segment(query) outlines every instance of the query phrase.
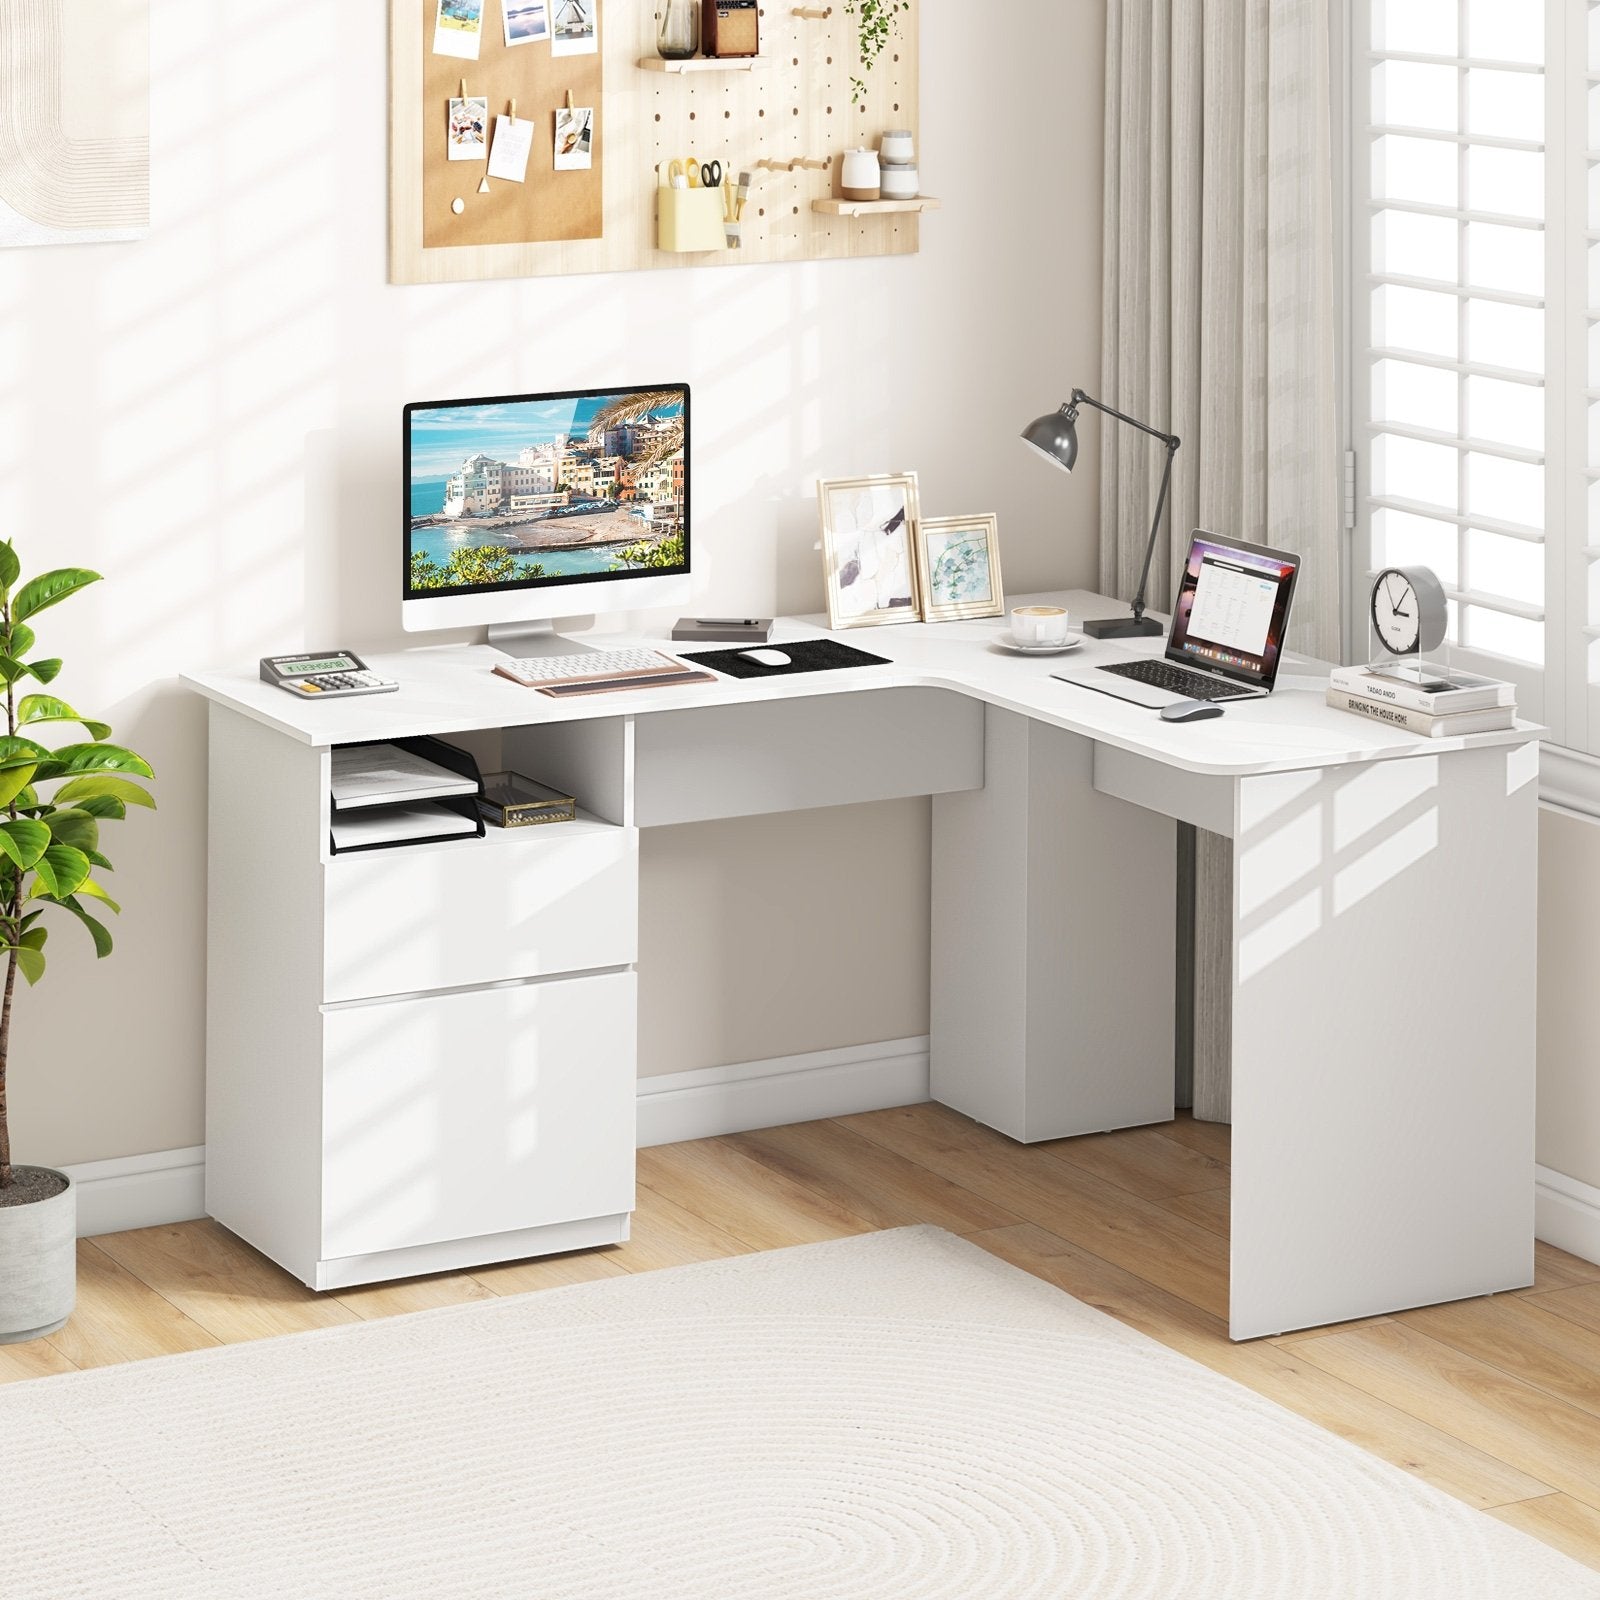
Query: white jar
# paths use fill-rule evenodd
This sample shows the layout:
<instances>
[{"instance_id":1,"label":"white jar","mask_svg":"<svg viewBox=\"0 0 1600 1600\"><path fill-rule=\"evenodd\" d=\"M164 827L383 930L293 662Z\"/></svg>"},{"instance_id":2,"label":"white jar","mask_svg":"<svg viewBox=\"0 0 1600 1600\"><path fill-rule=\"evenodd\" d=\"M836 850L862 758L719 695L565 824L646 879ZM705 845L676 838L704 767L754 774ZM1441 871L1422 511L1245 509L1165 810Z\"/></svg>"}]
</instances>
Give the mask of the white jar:
<instances>
[{"instance_id":1,"label":"white jar","mask_svg":"<svg viewBox=\"0 0 1600 1600\"><path fill-rule=\"evenodd\" d=\"M907 165L885 165L881 172L881 197L886 200L910 200L918 197L920 193L920 182L919 169L915 164Z\"/></svg>"},{"instance_id":2,"label":"white jar","mask_svg":"<svg viewBox=\"0 0 1600 1600\"><path fill-rule=\"evenodd\" d=\"M884 133L881 142L881 160L886 165L910 166L916 163L915 144L910 130L891 130Z\"/></svg>"},{"instance_id":3,"label":"white jar","mask_svg":"<svg viewBox=\"0 0 1600 1600\"><path fill-rule=\"evenodd\" d=\"M881 197L880 168L878 154L870 149L855 149L844 152L841 176L841 193L843 198L856 201L876 201Z\"/></svg>"}]
</instances>

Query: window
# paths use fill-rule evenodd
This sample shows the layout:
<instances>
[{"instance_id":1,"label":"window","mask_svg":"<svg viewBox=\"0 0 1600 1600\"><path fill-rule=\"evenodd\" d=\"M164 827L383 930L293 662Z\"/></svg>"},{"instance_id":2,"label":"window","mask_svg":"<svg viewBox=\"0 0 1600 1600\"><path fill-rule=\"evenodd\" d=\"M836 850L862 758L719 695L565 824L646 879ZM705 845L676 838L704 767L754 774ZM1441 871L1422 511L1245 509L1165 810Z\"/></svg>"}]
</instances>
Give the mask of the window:
<instances>
[{"instance_id":1,"label":"window","mask_svg":"<svg viewBox=\"0 0 1600 1600\"><path fill-rule=\"evenodd\" d=\"M1585 807L1600 816L1600 760L1581 764L1566 751L1600 758L1600 0L1346 0L1347 410L1352 469L1351 651L1364 652L1367 580L1381 564L1411 561L1432 565L1451 594L1451 637L1470 666L1515 680L1524 714L1549 724L1563 774L1557 787L1589 795Z\"/></svg>"}]
</instances>

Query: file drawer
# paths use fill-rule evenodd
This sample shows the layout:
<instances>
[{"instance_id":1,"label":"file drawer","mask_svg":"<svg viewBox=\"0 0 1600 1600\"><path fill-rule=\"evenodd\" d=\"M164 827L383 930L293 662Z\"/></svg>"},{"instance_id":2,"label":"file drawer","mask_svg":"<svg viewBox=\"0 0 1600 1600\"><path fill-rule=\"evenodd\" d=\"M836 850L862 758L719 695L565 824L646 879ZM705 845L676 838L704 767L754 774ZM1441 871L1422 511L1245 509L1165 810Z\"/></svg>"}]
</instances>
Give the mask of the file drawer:
<instances>
[{"instance_id":1,"label":"file drawer","mask_svg":"<svg viewBox=\"0 0 1600 1600\"><path fill-rule=\"evenodd\" d=\"M581 816L577 821L524 830L491 830L485 840L339 856L325 866L324 1001L330 1003L426 992L633 964L637 954L637 833Z\"/></svg>"},{"instance_id":2,"label":"file drawer","mask_svg":"<svg viewBox=\"0 0 1600 1600\"><path fill-rule=\"evenodd\" d=\"M630 971L342 1008L324 1015L322 1258L332 1260L627 1212L633 1208L636 1082L636 977Z\"/></svg>"}]
</instances>

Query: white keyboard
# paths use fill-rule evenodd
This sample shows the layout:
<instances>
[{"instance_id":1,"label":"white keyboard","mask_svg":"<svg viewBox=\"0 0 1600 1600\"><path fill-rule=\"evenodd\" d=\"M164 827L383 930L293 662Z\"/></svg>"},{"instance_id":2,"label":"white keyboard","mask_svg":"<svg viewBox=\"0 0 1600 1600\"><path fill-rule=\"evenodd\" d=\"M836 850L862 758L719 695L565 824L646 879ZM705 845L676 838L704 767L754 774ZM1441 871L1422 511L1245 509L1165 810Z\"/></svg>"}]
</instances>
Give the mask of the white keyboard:
<instances>
[{"instance_id":1,"label":"white keyboard","mask_svg":"<svg viewBox=\"0 0 1600 1600\"><path fill-rule=\"evenodd\" d=\"M710 676L659 651L643 648L508 660L494 667L495 672L525 686L557 695L651 686L682 681L700 681Z\"/></svg>"}]
</instances>

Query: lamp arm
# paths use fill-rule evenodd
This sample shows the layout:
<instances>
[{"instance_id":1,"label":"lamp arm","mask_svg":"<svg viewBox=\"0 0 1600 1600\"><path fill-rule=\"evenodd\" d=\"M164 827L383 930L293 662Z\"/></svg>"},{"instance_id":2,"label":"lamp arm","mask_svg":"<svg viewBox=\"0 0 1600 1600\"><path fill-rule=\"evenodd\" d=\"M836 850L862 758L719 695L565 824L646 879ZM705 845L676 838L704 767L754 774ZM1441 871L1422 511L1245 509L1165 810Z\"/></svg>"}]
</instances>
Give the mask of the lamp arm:
<instances>
[{"instance_id":1,"label":"lamp arm","mask_svg":"<svg viewBox=\"0 0 1600 1600\"><path fill-rule=\"evenodd\" d=\"M1177 438L1097 400L1080 389L1074 389L1068 408L1075 409L1078 405L1086 404L1167 444L1170 450L1176 450L1179 442Z\"/></svg>"},{"instance_id":2,"label":"lamp arm","mask_svg":"<svg viewBox=\"0 0 1600 1600\"><path fill-rule=\"evenodd\" d=\"M1180 442L1176 437L1161 436L1167 439L1166 460L1137 594L1132 606L1133 615L1136 621L1142 620L1145 610L1147 585L1155 549L1167 500L1174 458Z\"/></svg>"}]
</instances>

